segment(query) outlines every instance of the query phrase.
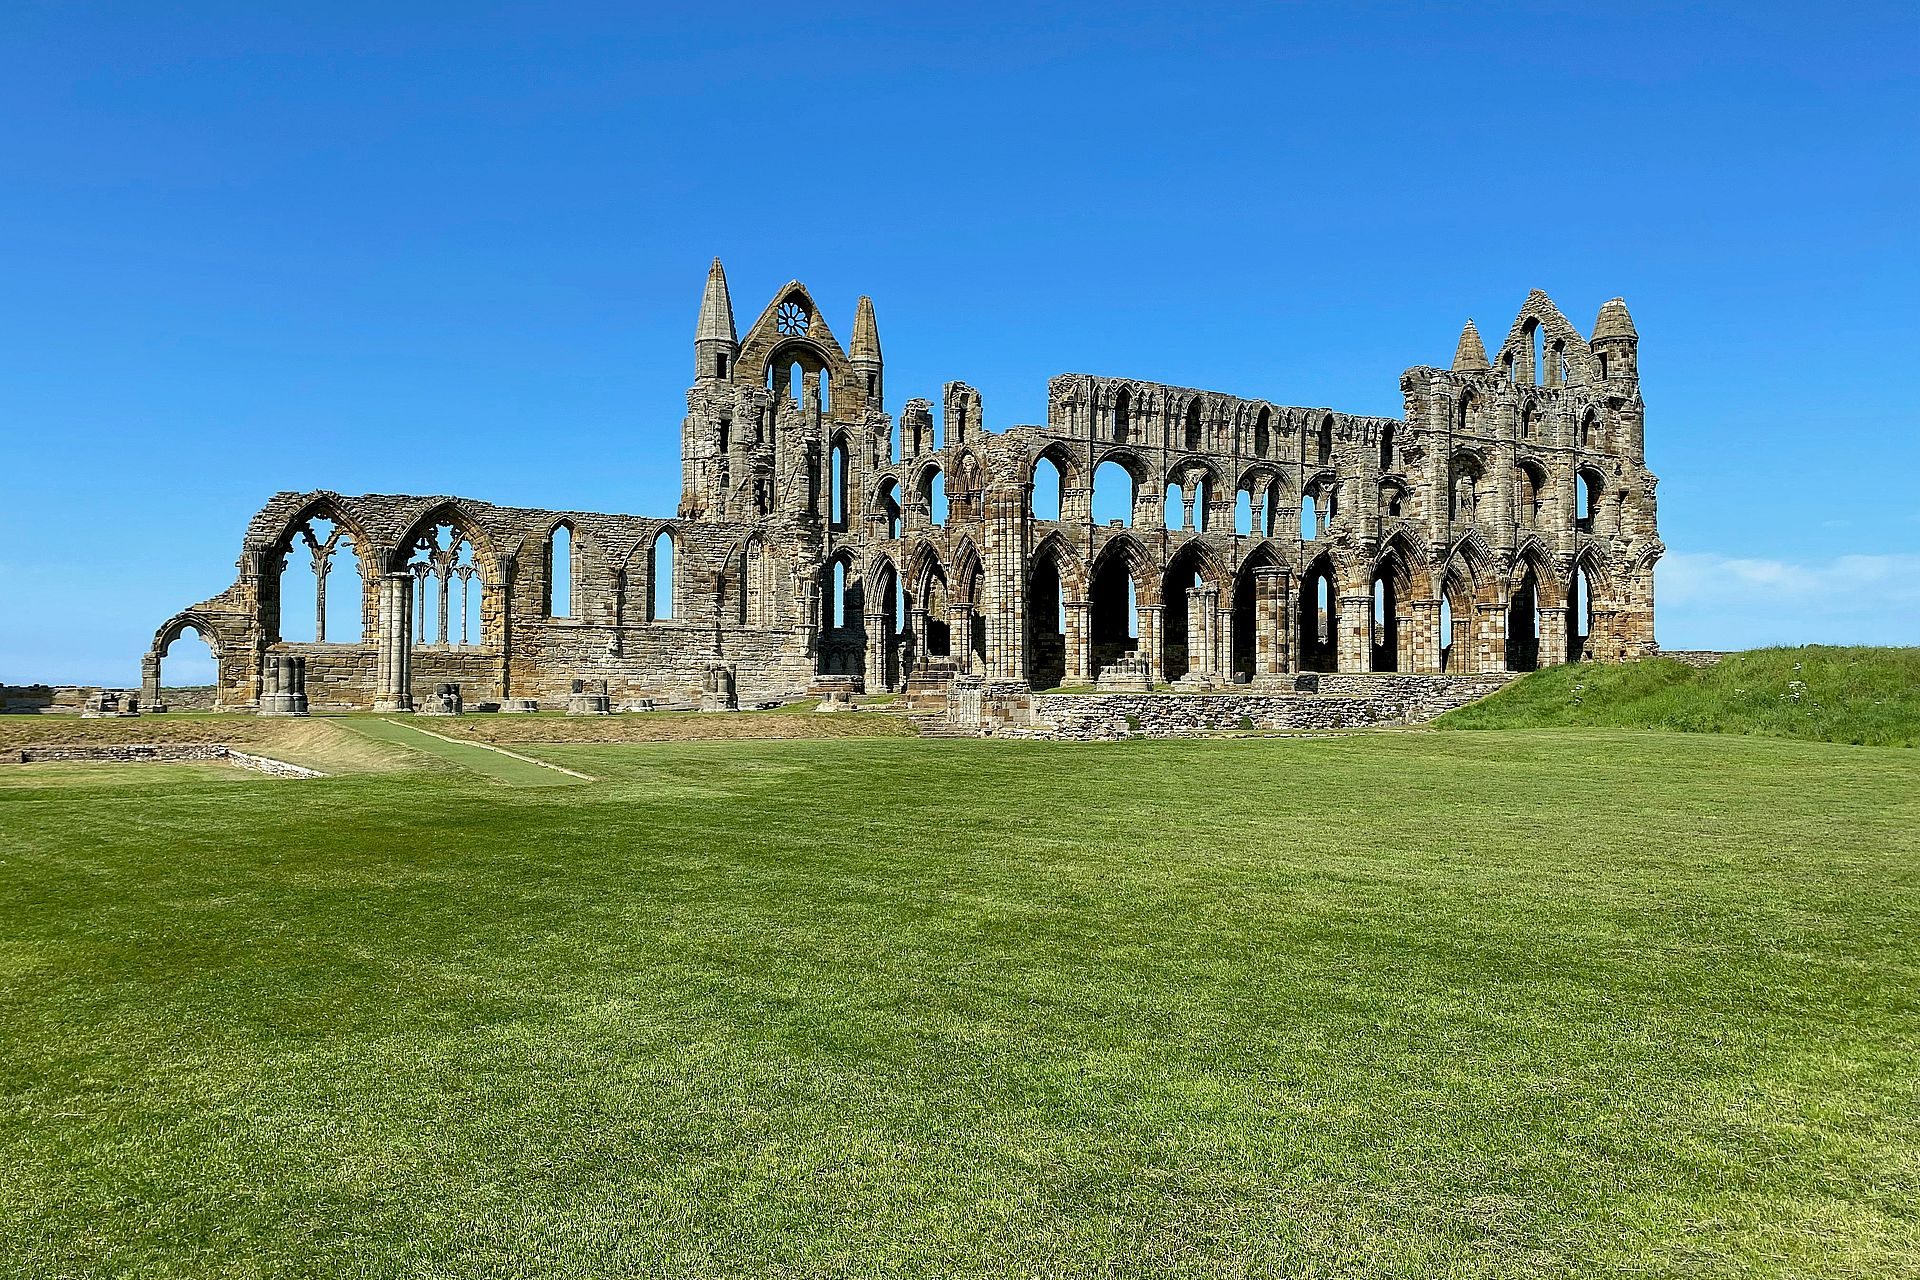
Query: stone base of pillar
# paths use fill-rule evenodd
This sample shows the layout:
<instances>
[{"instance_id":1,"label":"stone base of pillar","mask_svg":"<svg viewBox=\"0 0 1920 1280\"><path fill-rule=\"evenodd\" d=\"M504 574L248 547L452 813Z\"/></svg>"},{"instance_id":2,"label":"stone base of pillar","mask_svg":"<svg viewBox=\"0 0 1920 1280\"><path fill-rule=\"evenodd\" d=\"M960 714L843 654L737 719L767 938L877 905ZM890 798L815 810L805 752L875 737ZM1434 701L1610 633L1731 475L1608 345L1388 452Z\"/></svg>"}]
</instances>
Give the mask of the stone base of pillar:
<instances>
[{"instance_id":1,"label":"stone base of pillar","mask_svg":"<svg viewBox=\"0 0 1920 1280\"><path fill-rule=\"evenodd\" d=\"M262 694L259 704L257 714L263 717L303 717L309 715L308 697L303 693Z\"/></svg>"},{"instance_id":2,"label":"stone base of pillar","mask_svg":"<svg viewBox=\"0 0 1920 1280\"><path fill-rule=\"evenodd\" d=\"M537 713L540 709L538 699L525 697L505 698L500 708L501 713L510 714L526 714Z\"/></svg>"},{"instance_id":3,"label":"stone base of pillar","mask_svg":"<svg viewBox=\"0 0 1920 1280\"><path fill-rule=\"evenodd\" d=\"M374 712L391 714L404 713L412 713L414 709L410 698L397 698L376 698L372 708Z\"/></svg>"}]
</instances>

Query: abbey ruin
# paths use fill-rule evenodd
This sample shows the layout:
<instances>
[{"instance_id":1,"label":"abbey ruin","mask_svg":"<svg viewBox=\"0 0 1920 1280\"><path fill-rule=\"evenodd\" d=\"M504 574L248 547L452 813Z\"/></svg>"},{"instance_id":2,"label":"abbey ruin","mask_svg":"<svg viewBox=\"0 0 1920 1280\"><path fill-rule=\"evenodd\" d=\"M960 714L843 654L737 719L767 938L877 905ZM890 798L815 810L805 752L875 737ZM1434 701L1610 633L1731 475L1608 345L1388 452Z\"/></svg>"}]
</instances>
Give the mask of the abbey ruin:
<instances>
[{"instance_id":1,"label":"abbey ruin","mask_svg":"<svg viewBox=\"0 0 1920 1280\"><path fill-rule=\"evenodd\" d=\"M145 660L143 703L159 703L162 661L184 631L198 631L218 661L217 704L233 710L287 701L298 670L313 708L422 709L452 685L469 706L560 707L599 694L613 705L689 705L720 696L762 701L820 691L937 689L959 677L1031 688L1279 687L1308 672L1486 673L1643 655L1654 649L1655 478L1645 467L1635 328L1621 299L1609 300L1584 338L1540 291L1530 295L1491 360L1470 321L1447 368L1417 366L1401 374L1402 418L1369 417L1111 377L1065 374L1049 382L1047 423L989 430L980 394L960 381L888 415L875 309L861 297L844 348L805 286L789 282L739 337L724 274L714 261L699 312L681 444L682 499L670 519L503 507L460 497L280 492L249 523L232 586L163 623Z\"/></svg>"}]
</instances>

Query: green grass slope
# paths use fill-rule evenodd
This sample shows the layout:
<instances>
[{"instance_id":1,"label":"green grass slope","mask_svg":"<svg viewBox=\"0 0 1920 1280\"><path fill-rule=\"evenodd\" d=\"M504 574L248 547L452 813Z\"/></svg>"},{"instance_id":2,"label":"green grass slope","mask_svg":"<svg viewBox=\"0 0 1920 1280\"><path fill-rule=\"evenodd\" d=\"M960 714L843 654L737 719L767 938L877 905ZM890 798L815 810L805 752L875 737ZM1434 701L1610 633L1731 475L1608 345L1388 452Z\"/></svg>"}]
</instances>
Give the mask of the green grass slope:
<instances>
[{"instance_id":1,"label":"green grass slope","mask_svg":"<svg viewBox=\"0 0 1920 1280\"><path fill-rule=\"evenodd\" d=\"M67 781L0 789L0 1275L30 1277L984 1277L1887 1277L1913 1274L1920 1248L1920 753L1783 741L1587 730L1081 745L896 739L553 746L540 753L602 780L569 788L504 787L448 768L295 782L203 779L156 765L137 797Z\"/></svg>"},{"instance_id":2,"label":"green grass slope","mask_svg":"<svg viewBox=\"0 0 1920 1280\"><path fill-rule=\"evenodd\" d=\"M1697 669L1663 657L1627 664L1581 664L1554 666L1525 676L1483 701L1446 713L1435 722L1443 728L1484 729L1591 726L1788 737L1847 744L1912 747L1920 744L1920 648L1807 647L1754 650L1732 654L1711 668Z\"/></svg>"}]
</instances>

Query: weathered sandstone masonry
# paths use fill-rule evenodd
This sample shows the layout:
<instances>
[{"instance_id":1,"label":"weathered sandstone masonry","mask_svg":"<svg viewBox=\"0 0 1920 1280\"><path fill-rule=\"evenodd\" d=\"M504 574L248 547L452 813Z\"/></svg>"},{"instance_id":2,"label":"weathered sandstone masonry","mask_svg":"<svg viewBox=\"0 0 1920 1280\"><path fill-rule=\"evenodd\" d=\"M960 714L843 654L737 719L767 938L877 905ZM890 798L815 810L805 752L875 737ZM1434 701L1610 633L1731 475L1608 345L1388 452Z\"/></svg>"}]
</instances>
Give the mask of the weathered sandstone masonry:
<instances>
[{"instance_id":1,"label":"weathered sandstone masonry","mask_svg":"<svg viewBox=\"0 0 1920 1280\"><path fill-rule=\"evenodd\" d=\"M249 524L232 587L166 621L144 662L141 704L159 706L162 662L179 635L193 629L214 649L222 708L418 710L453 685L468 706L567 708L587 686L616 708L654 701L719 708L851 686L942 698L957 675L1026 688L1287 688L1297 672L1494 674L1572 660L1621 660L1653 651L1653 567L1661 552L1637 372L1637 333L1621 300L1608 301L1584 338L1542 292L1531 293L1492 359L1469 321L1449 367L1417 366L1401 375L1402 417L1380 418L1112 377L1068 373L1050 381L1046 423L989 431L979 393L960 381L886 413L881 350L872 302L861 298L844 348L803 284L783 286L741 338L718 261L701 300L681 442L682 492L677 513L663 518L506 507L455 497L281 492ZM1122 516L1097 523L1096 489Z\"/></svg>"}]
</instances>

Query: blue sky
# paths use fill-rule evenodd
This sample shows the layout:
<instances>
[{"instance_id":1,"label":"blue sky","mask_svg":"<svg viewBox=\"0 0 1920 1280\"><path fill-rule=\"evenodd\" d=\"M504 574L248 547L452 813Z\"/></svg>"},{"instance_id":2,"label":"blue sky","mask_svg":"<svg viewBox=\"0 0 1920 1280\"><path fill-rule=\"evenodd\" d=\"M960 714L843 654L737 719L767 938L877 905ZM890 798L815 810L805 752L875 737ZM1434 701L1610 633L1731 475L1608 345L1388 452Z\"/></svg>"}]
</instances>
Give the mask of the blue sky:
<instances>
[{"instance_id":1,"label":"blue sky","mask_svg":"<svg viewBox=\"0 0 1920 1280\"><path fill-rule=\"evenodd\" d=\"M1659 638L1671 648L1807 641L1920 642L1920 413L1905 375L1915 366L1920 15L1912 6L1531 4L1506 7L1372 5L823 7L6 4L0 51L0 681L129 682L155 625L227 585L248 515L279 488L461 494L504 503L657 514L674 509L691 335L706 262L723 257L743 325L787 278L805 279L842 335L861 292L876 298L891 411L957 377L982 388L989 427L1040 419L1047 377L1065 370L1120 374L1366 413L1400 413L1400 370L1447 361L1467 316L1497 341L1531 287L1545 288L1584 332L1604 299L1624 294L1641 331L1649 461L1662 478Z\"/></svg>"}]
</instances>

